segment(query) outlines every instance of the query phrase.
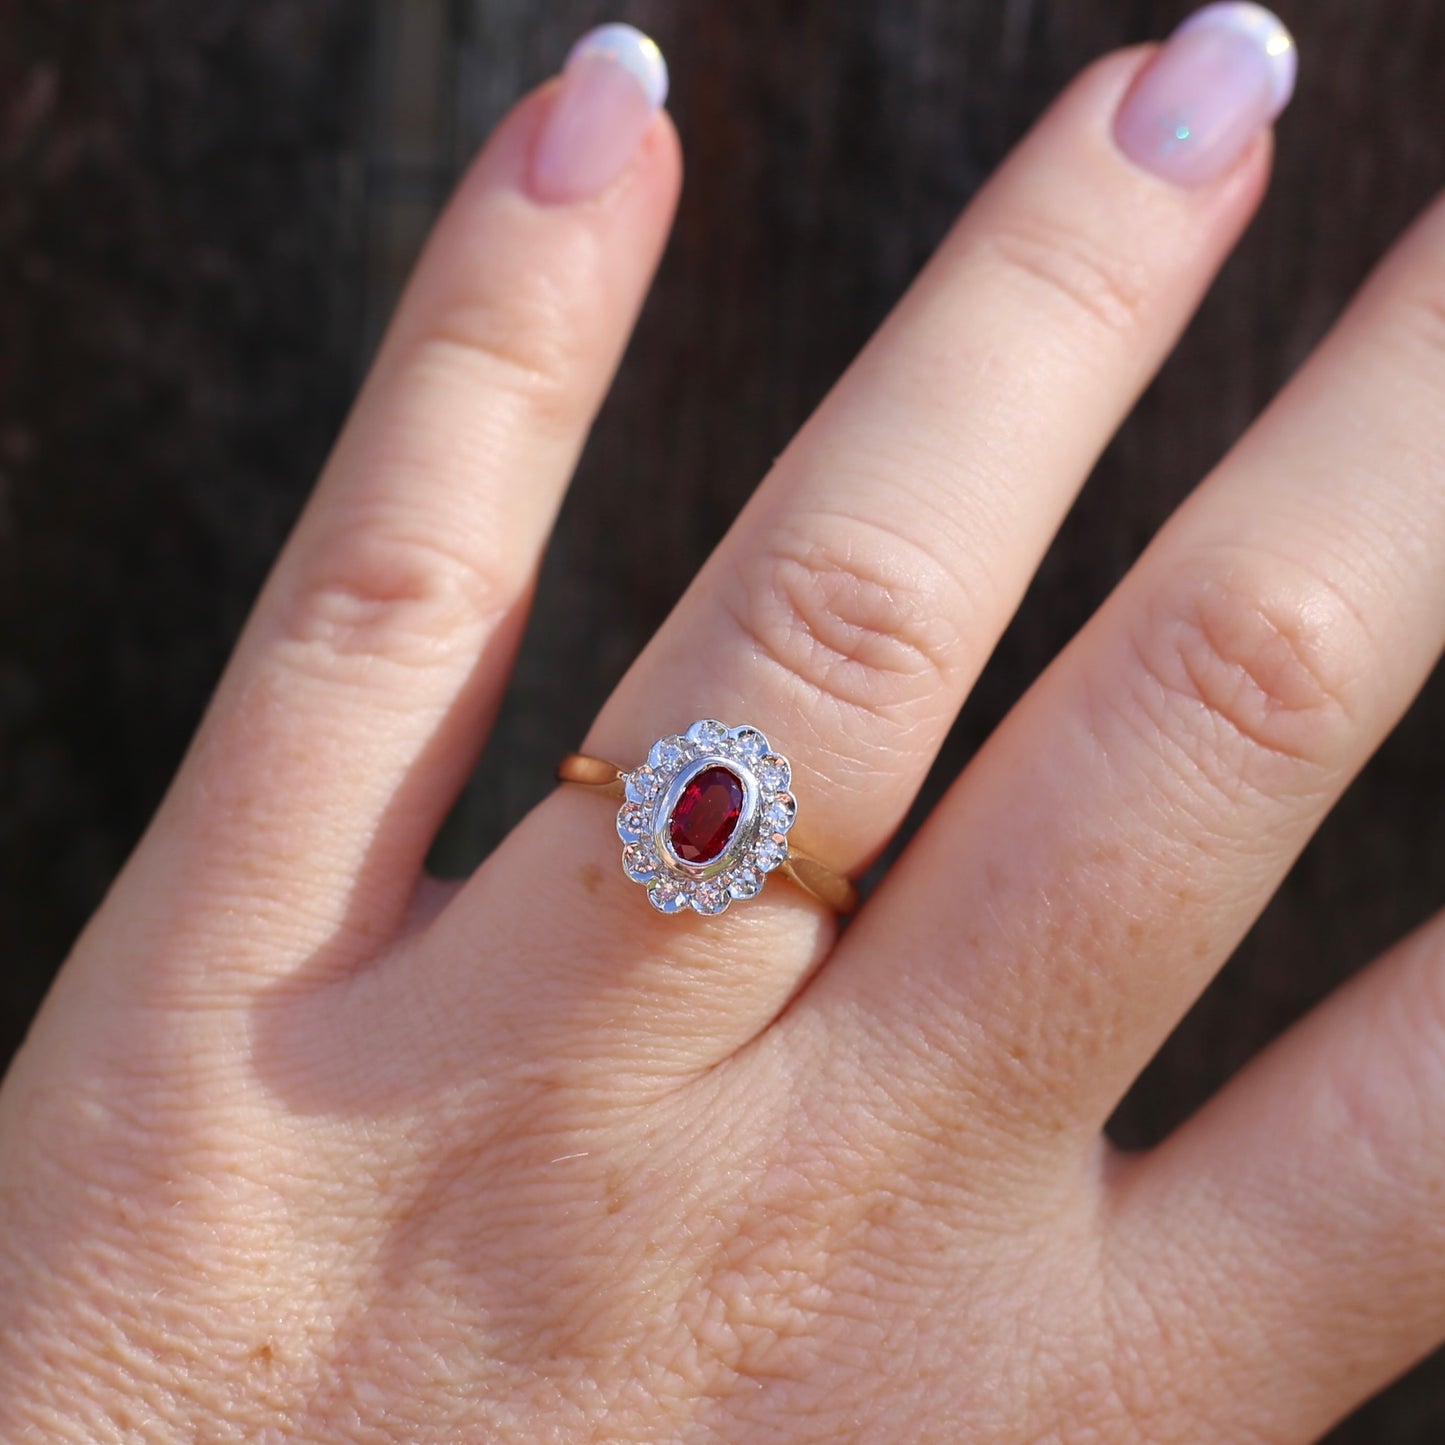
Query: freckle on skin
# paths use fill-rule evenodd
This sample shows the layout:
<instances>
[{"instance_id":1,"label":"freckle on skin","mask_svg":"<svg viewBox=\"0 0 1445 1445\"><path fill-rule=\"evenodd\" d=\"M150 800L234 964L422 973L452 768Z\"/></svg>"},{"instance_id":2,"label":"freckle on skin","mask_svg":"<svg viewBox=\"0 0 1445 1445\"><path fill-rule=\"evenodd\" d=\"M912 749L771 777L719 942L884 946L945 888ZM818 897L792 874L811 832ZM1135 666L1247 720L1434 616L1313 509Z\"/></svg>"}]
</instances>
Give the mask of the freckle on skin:
<instances>
[{"instance_id":1,"label":"freckle on skin","mask_svg":"<svg viewBox=\"0 0 1445 1445\"><path fill-rule=\"evenodd\" d=\"M602 868L598 864L589 863L583 865L580 870L580 880L586 892L595 895L602 885L604 876Z\"/></svg>"},{"instance_id":2,"label":"freckle on skin","mask_svg":"<svg viewBox=\"0 0 1445 1445\"><path fill-rule=\"evenodd\" d=\"M616 1215L624 1209L628 1201L625 1176L621 1170L614 1169L609 1171L606 1182L607 1208L608 1215Z\"/></svg>"}]
</instances>

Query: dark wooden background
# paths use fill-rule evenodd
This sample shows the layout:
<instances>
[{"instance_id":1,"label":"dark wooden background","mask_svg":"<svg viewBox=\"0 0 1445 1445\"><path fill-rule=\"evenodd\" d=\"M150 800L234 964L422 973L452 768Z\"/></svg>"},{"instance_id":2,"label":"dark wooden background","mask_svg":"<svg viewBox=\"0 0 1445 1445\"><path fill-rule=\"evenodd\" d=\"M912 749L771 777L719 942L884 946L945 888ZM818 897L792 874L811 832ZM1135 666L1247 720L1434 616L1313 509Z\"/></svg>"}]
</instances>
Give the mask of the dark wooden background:
<instances>
[{"instance_id":1,"label":"dark wooden background","mask_svg":"<svg viewBox=\"0 0 1445 1445\"><path fill-rule=\"evenodd\" d=\"M465 869L546 789L551 760L580 736L591 714L791 432L892 303L952 218L1054 91L1096 52L1167 32L1187 7L1144 0L673 0L547 0L4 0L0 7L0 1006L0 1064L16 1043L69 943L145 824L198 716L257 584L308 490L416 244L455 172L511 98L555 68L572 36L601 19L628 18L656 34L673 65L673 102L691 167L676 234L614 397L595 434L552 552L512 698L482 767L437 851L442 867ZM1296 366L1385 246L1444 178L1445 7L1435 0L1297 0L1284 11L1302 46L1301 93L1282 127L1277 180L1262 215L1181 348L1099 468L943 755L938 780L955 772L1030 679L1110 588L1164 517ZM1438 678L1308 852L1272 909L1121 1110L1116 1133L1131 1143L1155 1139L1283 1026L1439 903L1445 868L1445 681ZM1338 1442L1445 1441L1445 1359L1435 1360L1339 1430ZM647 564L610 542L625 525L654 538Z\"/></svg>"}]
</instances>

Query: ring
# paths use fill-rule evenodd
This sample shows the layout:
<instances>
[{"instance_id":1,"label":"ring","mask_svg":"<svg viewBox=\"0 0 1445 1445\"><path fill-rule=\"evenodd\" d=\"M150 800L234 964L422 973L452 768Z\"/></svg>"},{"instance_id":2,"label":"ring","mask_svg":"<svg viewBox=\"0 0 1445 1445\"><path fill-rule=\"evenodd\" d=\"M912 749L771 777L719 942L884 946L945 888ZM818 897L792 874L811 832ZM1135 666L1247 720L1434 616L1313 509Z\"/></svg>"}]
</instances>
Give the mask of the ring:
<instances>
[{"instance_id":1,"label":"ring","mask_svg":"<svg viewBox=\"0 0 1445 1445\"><path fill-rule=\"evenodd\" d=\"M730 728L712 719L696 721L685 733L662 737L651 747L646 762L631 770L585 754L570 754L557 766L557 780L582 784L624 798L617 817L625 875L646 888L649 901L660 912L673 915L689 908L705 917L723 913L733 901L757 897L771 872L784 876L839 915L854 913L860 897L851 881L791 847L788 839L797 815L788 759L773 751L762 731L747 725Z\"/></svg>"}]
</instances>

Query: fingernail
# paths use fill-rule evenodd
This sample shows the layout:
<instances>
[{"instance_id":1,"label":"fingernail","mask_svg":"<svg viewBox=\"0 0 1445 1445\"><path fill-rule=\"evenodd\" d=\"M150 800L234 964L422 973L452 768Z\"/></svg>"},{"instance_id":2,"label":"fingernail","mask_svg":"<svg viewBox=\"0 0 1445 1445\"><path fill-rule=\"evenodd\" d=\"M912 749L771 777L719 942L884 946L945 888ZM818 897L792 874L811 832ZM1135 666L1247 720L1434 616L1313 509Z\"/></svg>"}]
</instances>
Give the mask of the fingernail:
<instances>
[{"instance_id":1,"label":"fingernail","mask_svg":"<svg viewBox=\"0 0 1445 1445\"><path fill-rule=\"evenodd\" d=\"M586 199L601 193L626 169L655 115L665 102L668 84L667 66L655 41L627 24L608 24L588 32L574 45L565 62L562 78L533 152L531 181L534 194L548 202L570 202Z\"/></svg>"},{"instance_id":2,"label":"fingernail","mask_svg":"<svg viewBox=\"0 0 1445 1445\"><path fill-rule=\"evenodd\" d=\"M1259 4L1217 3L1199 10L1179 27L1133 85L1115 119L1115 139L1121 150L1138 165L1169 181L1186 186L1203 185L1226 172L1287 105L1294 90L1298 57L1291 35L1279 19Z\"/></svg>"}]
</instances>

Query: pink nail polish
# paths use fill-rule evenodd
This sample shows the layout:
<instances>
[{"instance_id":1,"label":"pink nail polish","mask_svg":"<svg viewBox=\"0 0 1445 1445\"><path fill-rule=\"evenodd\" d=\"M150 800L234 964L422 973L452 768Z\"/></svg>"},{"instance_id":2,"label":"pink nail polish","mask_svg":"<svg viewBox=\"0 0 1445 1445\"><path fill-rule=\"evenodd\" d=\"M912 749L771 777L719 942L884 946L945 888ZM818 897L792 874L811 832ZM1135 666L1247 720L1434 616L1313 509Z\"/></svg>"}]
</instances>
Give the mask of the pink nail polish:
<instances>
[{"instance_id":1,"label":"pink nail polish","mask_svg":"<svg viewBox=\"0 0 1445 1445\"><path fill-rule=\"evenodd\" d=\"M1166 180L1185 186L1200 186L1222 175L1237 161L1257 135L1283 111L1293 93L1297 67L1297 53L1289 31L1270 11L1251 3L1219 3L1206 6L1184 22L1136 80L1115 119L1115 142L1132 161Z\"/></svg>"},{"instance_id":2,"label":"pink nail polish","mask_svg":"<svg viewBox=\"0 0 1445 1445\"><path fill-rule=\"evenodd\" d=\"M626 168L666 97L668 80L666 64L656 43L632 26L611 23L586 33L574 46L567 59L552 105L536 142L531 169L532 191L543 201L562 203L584 200L603 192Z\"/></svg>"}]
</instances>

